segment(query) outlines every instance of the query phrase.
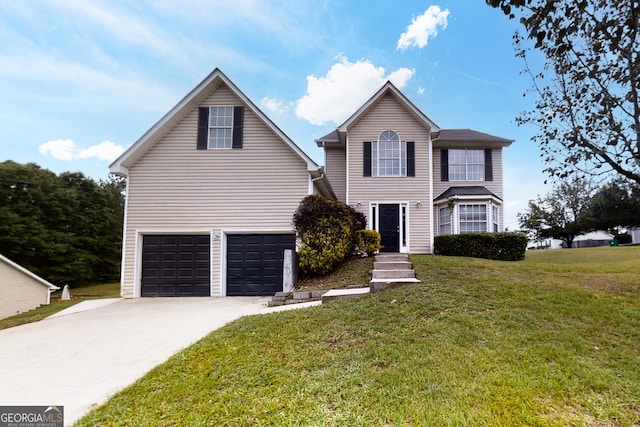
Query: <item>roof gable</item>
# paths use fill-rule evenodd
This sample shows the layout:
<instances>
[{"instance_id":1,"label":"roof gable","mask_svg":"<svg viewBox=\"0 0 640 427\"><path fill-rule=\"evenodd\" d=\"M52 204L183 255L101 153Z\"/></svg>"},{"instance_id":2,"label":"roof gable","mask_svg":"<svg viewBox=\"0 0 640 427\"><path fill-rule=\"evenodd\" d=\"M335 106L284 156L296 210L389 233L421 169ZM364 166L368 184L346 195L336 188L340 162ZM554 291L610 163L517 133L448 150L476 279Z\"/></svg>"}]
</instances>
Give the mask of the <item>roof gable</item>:
<instances>
[{"instance_id":1,"label":"roof gable","mask_svg":"<svg viewBox=\"0 0 640 427\"><path fill-rule=\"evenodd\" d=\"M132 166L171 130L214 91L221 86L226 86L298 156L307 164L307 171L317 171L320 167L276 125L221 71L217 68L211 73L147 131L131 146L109 166L111 172L123 176L128 175L128 169Z\"/></svg>"},{"instance_id":2,"label":"roof gable","mask_svg":"<svg viewBox=\"0 0 640 427\"><path fill-rule=\"evenodd\" d=\"M0 253L0 262L4 263L23 274L29 277L38 283L46 287L51 290L55 290L60 289L59 287L54 285L23 267L7 258Z\"/></svg>"},{"instance_id":3,"label":"roof gable","mask_svg":"<svg viewBox=\"0 0 640 427\"><path fill-rule=\"evenodd\" d=\"M337 128L339 132L345 132L362 117L385 96L388 94L397 100L408 112L432 132L436 132L441 129L420 110L394 85L389 80L378 91L341 125Z\"/></svg>"}]
</instances>

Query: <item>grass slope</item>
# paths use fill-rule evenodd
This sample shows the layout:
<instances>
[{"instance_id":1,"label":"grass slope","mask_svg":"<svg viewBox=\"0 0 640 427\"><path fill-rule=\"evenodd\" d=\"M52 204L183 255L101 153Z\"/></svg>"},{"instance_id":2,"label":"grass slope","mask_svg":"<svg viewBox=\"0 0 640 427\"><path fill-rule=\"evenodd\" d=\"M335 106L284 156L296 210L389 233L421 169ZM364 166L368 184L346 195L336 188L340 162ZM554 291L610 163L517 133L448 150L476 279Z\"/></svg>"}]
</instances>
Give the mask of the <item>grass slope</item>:
<instances>
[{"instance_id":1,"label":"grass slope","mask_svg":"<svg viewBox=\"0 0 640 427\"><path fill-rule=\"evenodd\" d=\"M529 252L525 261L512 263L453 257L411 256L423 284L396 289L355 300L347 300L303 310L242 318L215 332L158 367L78 422L82 426L104 425L169 426L202 425L303 425L322 426L441 425L630 426L640 422L640 247Z\"/></svg>"}]
</instances>

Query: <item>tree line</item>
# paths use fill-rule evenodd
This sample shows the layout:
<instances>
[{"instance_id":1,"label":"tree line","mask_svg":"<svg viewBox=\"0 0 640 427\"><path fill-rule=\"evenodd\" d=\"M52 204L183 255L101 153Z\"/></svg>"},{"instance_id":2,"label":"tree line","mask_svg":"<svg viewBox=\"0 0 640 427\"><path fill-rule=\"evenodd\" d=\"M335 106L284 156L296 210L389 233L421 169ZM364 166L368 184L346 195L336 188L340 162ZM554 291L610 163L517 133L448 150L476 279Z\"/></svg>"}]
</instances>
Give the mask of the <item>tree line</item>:
<instances>
[{"instance_id":1,"label":"tree line","mask_svg":"<svg viewBox=\"0 0 640 427\"><path fill-rule=\"evenodd\" d=\"M114 175L105 180L96 181L78 172L65 172L58 175L33 163L21 164L11 161L0 162L0 253L8 258L47 280L59 286L66 284L77 286L92 283L100 283L118 280L120 271L125 180Z\"/></svg>"},{"instance_id":2,"label":"tree line","mask_svg":"<svg viewBox=\"0 0 640 427\"><path fill-rule=\"evenodd\" d=\"M616 235L631 227L640 226L640 185L627 183L618 180L609 182L597 187L587 178L575 176L558 182L550 193L529 201L526 211L517 215L522 230L527 232L532 240L538 241L550 238L559 239L566 243L567 247L571 248L576 237L591 231L604 230Z\"/></svg>"}]
</instances>

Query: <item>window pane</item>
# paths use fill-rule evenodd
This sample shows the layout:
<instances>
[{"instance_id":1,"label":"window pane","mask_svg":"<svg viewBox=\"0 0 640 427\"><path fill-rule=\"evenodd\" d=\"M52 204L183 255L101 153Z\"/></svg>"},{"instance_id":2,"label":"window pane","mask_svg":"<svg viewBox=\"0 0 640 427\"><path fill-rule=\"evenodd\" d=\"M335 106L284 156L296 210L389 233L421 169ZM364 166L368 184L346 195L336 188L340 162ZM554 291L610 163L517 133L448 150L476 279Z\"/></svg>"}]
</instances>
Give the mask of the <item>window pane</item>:
<instances>
[{"instance_id":1,"label":"window pane","mask_svg":"<svg viewBox=\"0 0 640 427\"><path fill-rule=\"evenodd\" d=\"M470 233L487 232L487 212L486 205L460 205L459 209L460 213L460 233Z\"/></svg>"},{"instance_id":2,"label":"window pane","mask_svg":"<svg viewBox=\"0 0 640 427\"><path fill-rule=\"evenodd\" d=\"M439 208L439 234L442 235L448 234L452 234L451 223L451 213L449 207Z\"/></svg>"},{"instance_id":3,"label":"window pane","mask_svg":"<svg viewBox=\"0 0 640 427\"><path fill-rule=\"evenodd\" d=\"M372 144L372 176L406 176L406 143L400 140L398 134L392 131L384 131L379 136L378 140Z\"/></svg>"},{"instance_id":4,"label":"window pane","mask_svg":"<svg viewBox=\"0 0 640 427\"><path fill-rule=\"evenodd\" d=\"M449 149L449 180L456 181L480 181L484 180L484 150L470 149Z\"/></svg>"},{"instance_id":5,"label":"window pane","mask_svg":"<svg viewBox=\"0 0 640 427\"><path fill-rule=\"evenodd\" d=\"M232 144L233 120L233 107L209 107L209 148L231 148Z\"/></svg>"}]
</instances>

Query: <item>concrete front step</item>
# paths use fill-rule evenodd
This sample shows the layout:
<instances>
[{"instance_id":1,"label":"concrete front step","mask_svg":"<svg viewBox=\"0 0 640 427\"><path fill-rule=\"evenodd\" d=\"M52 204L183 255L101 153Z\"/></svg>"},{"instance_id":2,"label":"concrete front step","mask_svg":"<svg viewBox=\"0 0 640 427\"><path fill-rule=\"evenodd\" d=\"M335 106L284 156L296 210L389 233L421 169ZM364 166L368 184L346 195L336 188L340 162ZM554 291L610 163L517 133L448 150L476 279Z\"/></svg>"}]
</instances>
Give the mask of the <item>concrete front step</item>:
<instances>
[{"instance_id":1,"label":"concrete front step","mask_svg":"<svg viewBox=\"0 0 640 427\"><path fill-rule=\"evenodd\" d=\"M407 262L408 260L408 255L406 254L400 254L394 253L386 254L382 253L384 254L379 254L375 255L375 260L381 262Z\"/></svg>"},{"instance_id":2,"label":"concrete front step","mask_svg":"<svg viewBox=\"0 0 640 427\"><path fill-rule=\"evenodd\" d=\"M374 264L374 270L408 270L412 269L412 265L410 262L402 261L375 261Z\"/></svg>"},{"instance_id":3,"label":"concrete front step","mask_svg":"<svg viewBox=\"0 0 640 427\"><path fill-rule=\"evenodd\" d=\"M372 272L372 279L415 279L415 273L412 269L392 270L378 270L374 269Z\"/></svg>"}]
</instances>

